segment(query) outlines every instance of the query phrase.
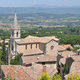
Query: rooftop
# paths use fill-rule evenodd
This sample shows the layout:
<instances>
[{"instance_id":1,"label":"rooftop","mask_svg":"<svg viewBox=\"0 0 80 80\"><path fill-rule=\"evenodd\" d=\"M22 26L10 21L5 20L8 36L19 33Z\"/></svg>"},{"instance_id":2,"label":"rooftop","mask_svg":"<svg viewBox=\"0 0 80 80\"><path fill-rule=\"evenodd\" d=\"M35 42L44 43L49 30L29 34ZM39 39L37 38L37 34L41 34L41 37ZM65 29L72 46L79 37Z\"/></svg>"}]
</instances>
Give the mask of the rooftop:
<instances>
[{"instance_id":1,"label":"rooftop","mask_svg":"<svg viewBox=\"0 0 80 80\"><path fill-rule=\"evenodd\" d=\"M23 53L23 55L29 55L40 54L44 54L42 53L44 52L39 49L33 49L29 50L25 50L18 53Z\"/></svg>"},{"instance_id":2,"label":"rooftop","mask_svg":"<svg viewBox=\"0 0 80 80\"><path fill-rule=\"evenodd\" d=\"M16 79L17 80L32 80L31 76L29 75L26 68L22 66L16 65L2 65L1 68L5 76L11 76L11 77Z\"/></svg>"},{"instance_id":3,"label":"rooftop","mask_svg":"<svg viewBox=\"0 0 80 80\"><path fill-rule=\"evenodd\" d=\"M39 37L33 36L29 36L23 39L21 39L17 41L15 41L19 44L32 43L47 43L52 40L56 41L60 40L58 39L54 36L44 37Z\"/></svg>"},{"instance_id":4,"label":"rooftop","mask_svg":"<svg viewBox=\"0 0 80 80\"><path fill-rule=\"evenodd\" d=\"M69 44L65 44L67 45L59 45L65 48L68 48L73 49L73 47Z\"/></svg>"},{"instance_id":5,"label":"rooftop","mask_svg":"<svg viewBox=\"0 0 80 80\"><path fill-rule=\"evenodd\" d=\"M39 57L35 56L23 56L22 59L23 64L29 64L37 62L52 62L56 61L56 57L55 56L51 56L45 55L47 56L37 56Z\"/></svg>"}]
</instances>

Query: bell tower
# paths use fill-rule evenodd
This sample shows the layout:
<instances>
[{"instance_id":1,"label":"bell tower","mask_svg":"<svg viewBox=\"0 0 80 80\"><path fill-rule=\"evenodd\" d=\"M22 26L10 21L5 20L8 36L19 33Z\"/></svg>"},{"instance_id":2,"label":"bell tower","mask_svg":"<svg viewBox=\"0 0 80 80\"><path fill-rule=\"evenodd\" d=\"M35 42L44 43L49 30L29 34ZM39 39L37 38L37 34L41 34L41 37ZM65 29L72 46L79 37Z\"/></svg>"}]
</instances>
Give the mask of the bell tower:
<instances>
[{"instance_id":1,"label":"bell tower","mask_svg":"<svg viewBox=\"0 0 80 80\"><path fill-rule=\"evenodd\" d=\"M20 34L20 26L18 24L16 13L15 11L14 19L14 23L11 28L11 37L9 38L15 39L19 39L21 35Z\"/></svg>"},{"instance_id":2,"label":"bell tower","mask_svg":"<svg viewBox=\"0 0 80 80\"><path fill-rule=\"evenodd\" d=\"M17 54L16 49L16 40L20 39L20 35L21 37L20 32L20 26L18 24L16 13L16 11L14 17L14 22L12 26L11 27L11 35L9 44L10 46L9 50L11 55L15 56Z\"/></svg>"},{"instance_id":3,"label":"bell tower","mask_svg":"<svg viewBox=\"0 0 80 80\"><path fill-rule=\"evenodd\" d=\"M20 26L18 24L16 13L16 11L14 17L14 22L12 26L11 27L11 31L10 29L11 35L10 39L9 42L8 46L9 44L8 51L8 56L7 54L8 58L8 64L10 64L10 61L11 57L15 56L16 54L17 56L17 52L16 49L17 51L16 40L20 39L21 36L20 31Z\"/></svg>"}]
</instances>

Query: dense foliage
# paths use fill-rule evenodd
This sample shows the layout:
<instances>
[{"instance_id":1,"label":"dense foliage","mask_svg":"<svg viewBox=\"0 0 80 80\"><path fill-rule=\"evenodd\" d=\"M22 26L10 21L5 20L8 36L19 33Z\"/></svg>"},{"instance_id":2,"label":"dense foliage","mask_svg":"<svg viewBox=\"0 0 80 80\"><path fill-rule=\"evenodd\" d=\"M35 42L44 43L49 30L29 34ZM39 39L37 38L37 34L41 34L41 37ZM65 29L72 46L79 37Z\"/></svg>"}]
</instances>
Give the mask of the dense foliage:
<instances>
[{"instance_id":1,"label":"dense foliage","mask_svg":"<svg viewBox=\"0 0 80 80\"><path fill-rule=\"evenodd\" d=\"M1 59L6 65L7 59L6 50L5 46L5 42L3 42L2 49L2 54Z\"/></svg>"}]
</instances>

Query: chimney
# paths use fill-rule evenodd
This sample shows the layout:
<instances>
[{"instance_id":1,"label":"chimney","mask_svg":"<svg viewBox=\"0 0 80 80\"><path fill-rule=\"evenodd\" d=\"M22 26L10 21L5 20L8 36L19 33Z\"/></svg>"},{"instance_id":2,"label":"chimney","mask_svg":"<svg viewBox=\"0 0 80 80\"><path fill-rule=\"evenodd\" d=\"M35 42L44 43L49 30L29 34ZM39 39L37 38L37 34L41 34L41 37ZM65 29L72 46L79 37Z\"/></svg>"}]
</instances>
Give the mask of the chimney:
<instances>
[{"instance_id":1,"label":"chimney","mask_svg":"<svg viewBox=\"0 0 80 80\"><path fill-rule=\"evenodd\" d=\"M47 72L46 69L46 65L43 66L43 71L41 72Z\"/></svg>"}]
</instances>

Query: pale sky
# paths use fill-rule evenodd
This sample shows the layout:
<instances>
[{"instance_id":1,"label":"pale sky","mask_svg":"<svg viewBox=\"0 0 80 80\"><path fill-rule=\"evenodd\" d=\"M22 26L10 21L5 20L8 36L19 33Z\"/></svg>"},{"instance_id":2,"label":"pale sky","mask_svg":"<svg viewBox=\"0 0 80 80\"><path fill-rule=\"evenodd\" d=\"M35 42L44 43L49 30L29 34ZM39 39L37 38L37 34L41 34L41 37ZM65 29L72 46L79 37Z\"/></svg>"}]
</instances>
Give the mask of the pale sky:
<instances>
[{"instance_id":1,"label":"pale sky","mask_svg":"<svg viewBox=\"0 0 80 80\"><path fill-rule=\"evenodd\" d=\"M60 7L58 6L65 7L63 6L68 7L80 7L80 0L0 0L0 7L30 7L37 6L46 7L44 6L51 7L55 7L53 6Z\"/></svg>"}]
</instances>

